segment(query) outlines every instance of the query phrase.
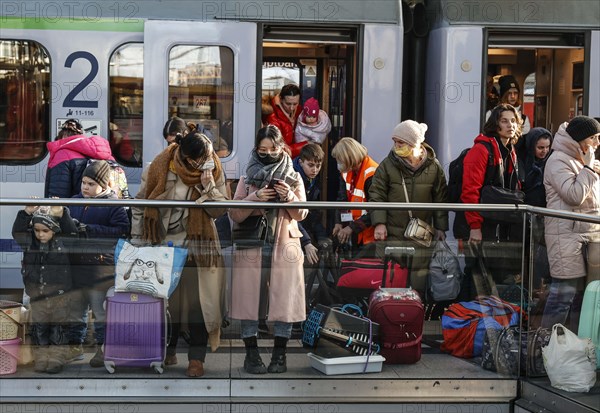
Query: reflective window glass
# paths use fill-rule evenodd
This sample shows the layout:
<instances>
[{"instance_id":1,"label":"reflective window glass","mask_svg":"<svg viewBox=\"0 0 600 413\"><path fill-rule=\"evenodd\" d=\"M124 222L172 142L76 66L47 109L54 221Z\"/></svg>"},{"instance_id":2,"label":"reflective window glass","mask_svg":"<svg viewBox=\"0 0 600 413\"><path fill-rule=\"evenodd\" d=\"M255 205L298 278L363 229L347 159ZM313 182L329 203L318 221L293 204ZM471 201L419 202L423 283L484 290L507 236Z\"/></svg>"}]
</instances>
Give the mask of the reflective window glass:
<instances>
[{"instance_id":1,"label":"reflective window glass","mask_svg":"<svg viewBox=\"0 0 600 413\"><path fill-rule=\"evenodd\" d=\"M109 65L110 88L109 111L109 139L114 157L123 165L137 167L142 165L143 106L143 43L129 43L118 48L111 57Z\"/></svg>"},{"instance_id":2,"label":"reflective window glass","mask_svg":"<svg viewBox=\"0 0 600 413\"><path fill-rule=\"evenodd\" d=\"M170 52L169 69L169 117L177 116L196 126L212 140L216 152L221 158L230 155L233 145L233 105L234 83L234 56L232 50L226 47L214 46L183 45L173 47Z\"/></svg>"},{"instance_id":3,"label":"reflective window glass","mask_svg":"<svg viewBox=\"0 0 600 413\"><path fill-rule=\"evenodd\" d=\"M46 144L50 137L50 61L48 53L45 48L36 42L27 40L0 40L0 163L7 164L31 164L39 161L46 155Z\"/></svg>"}]
</instances>

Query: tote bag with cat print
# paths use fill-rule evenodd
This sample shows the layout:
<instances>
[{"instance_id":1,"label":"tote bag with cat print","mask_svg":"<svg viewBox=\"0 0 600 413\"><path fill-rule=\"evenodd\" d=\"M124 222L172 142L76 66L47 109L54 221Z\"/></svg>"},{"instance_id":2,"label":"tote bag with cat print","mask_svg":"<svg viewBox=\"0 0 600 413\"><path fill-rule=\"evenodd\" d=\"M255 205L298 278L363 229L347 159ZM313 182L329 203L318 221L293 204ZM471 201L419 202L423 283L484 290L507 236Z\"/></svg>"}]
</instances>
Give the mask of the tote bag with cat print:
<instances>
[{"instance_id":1,"label":"tote bag with cat print","mask_svg":"<svg viewBox=\"0 0 600 413\"><path fill-rule=\"evenodd\" d=\"M187 249L179 247L167 246L146 246L138 247L133 245L125 240L119 239L115 249L115 292L136 292L150 295L160 298L169 298L177 286L187 257Z\"/></svg>"}]
</instances>

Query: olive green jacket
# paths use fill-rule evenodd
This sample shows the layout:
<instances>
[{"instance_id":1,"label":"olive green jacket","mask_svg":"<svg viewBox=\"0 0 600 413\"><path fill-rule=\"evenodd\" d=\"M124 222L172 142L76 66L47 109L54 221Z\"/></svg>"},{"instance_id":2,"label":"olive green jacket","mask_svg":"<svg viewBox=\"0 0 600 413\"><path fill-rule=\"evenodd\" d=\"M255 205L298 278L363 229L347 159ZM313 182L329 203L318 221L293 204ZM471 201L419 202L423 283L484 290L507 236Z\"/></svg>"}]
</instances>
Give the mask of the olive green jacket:
<instances>
[{"instance_id":1,"label":"olive green jacket","mask_svg":"<svg viewBox=\"0 0 600 413\"><path fill-rule=\"evenodd\" d=\"M406 202L405 196L402 184L402 175L404 177L410 202L423 203L442 203L447 201L447 184L443 168L435 156L434 151L429 145L422 143L427 151L427 158L418 170L412 172L391 150L388 155L380 164L373 178L369 191L369 202ZM409 219L408 211L392 210L373 210L371 213L372 225L385 224L387 228L388 238L399 240L404 240L403 235ZM418 217L433 225L435 229L448 231L448 212L434 210L426 211L412 211L413 216Z\"/></svg>"}]
</instances>

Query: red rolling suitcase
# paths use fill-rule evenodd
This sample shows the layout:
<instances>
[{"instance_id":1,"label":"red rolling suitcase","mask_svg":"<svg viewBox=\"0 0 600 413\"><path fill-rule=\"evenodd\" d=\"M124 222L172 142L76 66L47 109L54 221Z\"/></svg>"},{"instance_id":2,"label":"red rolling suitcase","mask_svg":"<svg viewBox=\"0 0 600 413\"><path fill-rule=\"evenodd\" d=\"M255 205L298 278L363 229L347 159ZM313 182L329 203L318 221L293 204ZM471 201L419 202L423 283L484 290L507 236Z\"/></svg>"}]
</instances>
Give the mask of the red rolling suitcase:
<instances>
[{"instance_id":1,"label":"red rolling suitcase","mask_svg":"<svg viewBox=\"0 0 600 413\"><path fill-rule=\"evenodd\" d=\"M118 292L106 299L106 328L104 348L105 367L109 373L114 373L116 366L139 367L151 367L158 373L163 373L163 364L166 353L167 330L165 299L155 297L135 292Z\"/></svg>"},{"instance_id":2,"label":"red rolling suitcase","mask_svg":"<svg viewBox=\"0 0 600 413\"><path fill-rule=\"evenodd\" d=\"M385 288L387 274L384 274L381 288L373 292L370 297L369 304L368 317L374 322L379 324L380 354L386 359L385 363L392 364L410 364L418 362L421 357L421 344L424 321L424 307L418 293L411 288ZM400 258L409 270L408 282L410 282L410 270L413 256L415 251L414 247L386 247L385 252L385 261Z\"/></svg>"}]
</instances>

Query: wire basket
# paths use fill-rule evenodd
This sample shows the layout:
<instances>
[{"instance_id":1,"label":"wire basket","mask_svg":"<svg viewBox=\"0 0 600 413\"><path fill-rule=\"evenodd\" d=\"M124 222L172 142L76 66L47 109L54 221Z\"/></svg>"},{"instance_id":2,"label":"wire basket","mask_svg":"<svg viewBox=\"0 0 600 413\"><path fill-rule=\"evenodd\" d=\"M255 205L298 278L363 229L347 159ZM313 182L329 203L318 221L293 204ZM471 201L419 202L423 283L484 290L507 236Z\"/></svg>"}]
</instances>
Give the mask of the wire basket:
<instances>
[{"instance_id":1,"label":"wire basket","mask_svg":"<svg viewBox=\"0 0 600 413\"><path fill-rule=\"evenodd\" d=\"M16 302L0 300L0 340L8 340L15 339L18 335L18 331L21 313L21 304Z\"/></svg>"},{"instance_id":2,"label":"wire basket","mask_svg":"<svg viewBox=\"0 0 600 413\"><path fill-rule=\"evenodd\" d=\"M9 340L0 340L0 375L5 375L12 374L16 373L17 369L17 365L19 356L19 352L20 338Z\"/></svg>"}]
</instances>

